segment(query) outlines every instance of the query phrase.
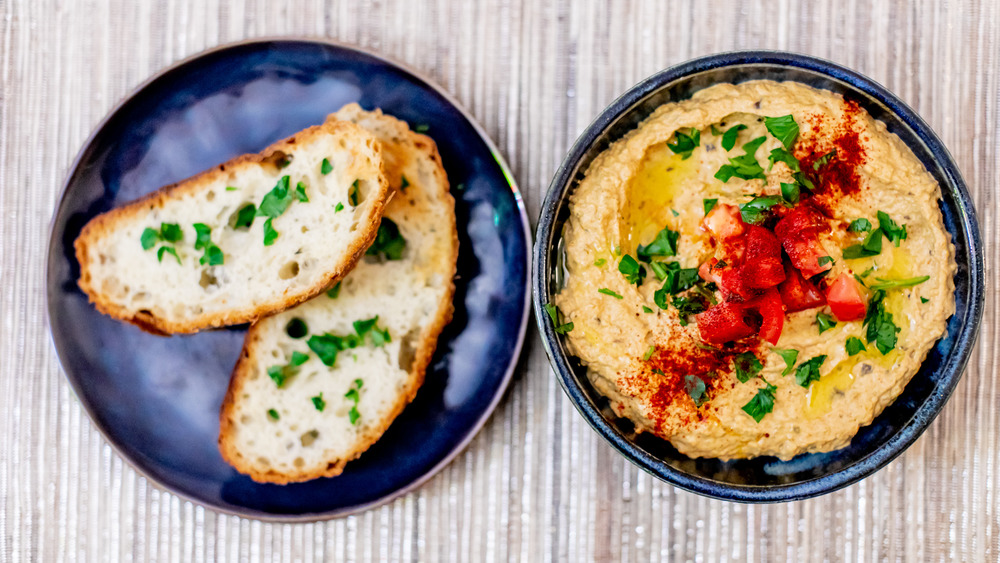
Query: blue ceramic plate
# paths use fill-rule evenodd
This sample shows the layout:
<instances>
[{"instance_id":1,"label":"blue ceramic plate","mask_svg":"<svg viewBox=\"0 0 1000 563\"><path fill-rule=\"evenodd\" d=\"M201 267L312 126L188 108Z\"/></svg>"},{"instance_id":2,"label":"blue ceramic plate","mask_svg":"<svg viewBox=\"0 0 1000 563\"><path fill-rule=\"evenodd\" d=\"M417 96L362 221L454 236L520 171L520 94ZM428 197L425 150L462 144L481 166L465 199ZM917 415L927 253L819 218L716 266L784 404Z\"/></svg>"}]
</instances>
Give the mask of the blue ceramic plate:
<instances>
[{"instance_id":1,"label":"blue ceramic plate","mask_svg":"<svg viewBox=\"0 0 1000 563\"><path fill-rule=\"evenodd\" d=\"M113 446L142 473L170 491L216 509L249 517L283 520L311 520L348 514L388 501L427 480L463 449L493 410L509 382L523 342L527 322L530 236L522 199L501 156L479 127L438 87L410 71L373 54L322 40L258 40L219 48L188 59L154 77L123 102L96 130L74 163L52 225L47 267L48 310L53 340L70 383L97 426ZM257 152L273 142L317 123L349 101L368 109L379 107L436 139L456 202L460 244L454 319L442 334L425 382L415 400L367 453L349 465L341 476L285 486L258 484L229 467L217 451L219 408L242 343L245 326L163 339L98 314L77 286L78 268L71 245L85 223L97 214L244 153Z\"/></svg>"},{"instance_id":2,"label":"blue ceramic plate","mask_svg":"<svg viewBox=\"0 0 1000 563\"><path fill-rule=\"evenodd\" d=\"M649 473L690 491L717 498L747 502L768 502L803 499L842 488L878 470L908 447L923 432L943 406L961 376L977 334L983 310L984 272L980 235L972 201L955 162L929 126L898 98L870 79L828 61L790 53L753 51L728 53L696 59L661 72L640 83L611 104L578 139L550 185L538 222L534 260L534 306L546 349L563 389L593 428L624 455ZM737 83L756 79L796 81L853 99L900 137L911 149L941 186L943 199L940 203L946 229L951 233L956 252L955 314L948 323L946 336L940 339L900 397L869 425L861 429L847 448L828 453L800 455L786 462L770 457L724 462L717 459L689 459L668 443L649 434L635 434L633 423L615 416L602 396L591 386L579 361L570 356L541 309L558 289L558 244L568 212L567 199L592 160L662 104L689 98L694 92L717 83Z\"/></svg>"}]
</instances>

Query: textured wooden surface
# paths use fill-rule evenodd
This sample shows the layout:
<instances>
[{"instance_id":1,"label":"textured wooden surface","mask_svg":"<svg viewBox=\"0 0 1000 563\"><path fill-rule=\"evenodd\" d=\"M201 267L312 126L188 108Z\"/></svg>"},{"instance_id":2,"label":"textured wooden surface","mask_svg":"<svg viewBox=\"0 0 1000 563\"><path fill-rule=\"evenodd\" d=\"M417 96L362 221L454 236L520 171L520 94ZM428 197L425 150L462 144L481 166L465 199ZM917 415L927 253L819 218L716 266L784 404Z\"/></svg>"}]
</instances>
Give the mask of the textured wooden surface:
<instances>
[{"instance_id":1,"label":"textured wooden surface","mask_svg":"<svg viewBox=\"0 0 1000 563\"><path fill-rule=\"evenodd\" d=\"M99 560L260 561L383 560L475 561L694 560L997 561L1000 556L1000 390L997 383L997 280L992 275L1000 235L996 229L1000 100L1000 3L985 0L868 2L847 0L714 2L553 0L349 2L246 0L0 0L0 444L0 559L7 561ZM466 452L420 490L390 504L353 517L305 525L273 525L214 513L159 490L124 463L95 430L64 379L45 330L43 261L48 226L68 165L93 127L129 91L151 74L176 60L221 43L265 35L325 36L378 51L422 70L456 95L504 150L524 193L531 218L536 216L546 185L572 140L609 101L648 74L695 56L740 48L778 48L818 55L857 69L889 87L920 112L949 146L973 191L984 236L989 288L981 338L963 380L941 416L906 454L862 483L812 501L769 506L747 506L713 501L674 489L640 472L603 443L571 406L553 377L533 328L522 367L498 410Z\"/></svg>"}]
</instances>

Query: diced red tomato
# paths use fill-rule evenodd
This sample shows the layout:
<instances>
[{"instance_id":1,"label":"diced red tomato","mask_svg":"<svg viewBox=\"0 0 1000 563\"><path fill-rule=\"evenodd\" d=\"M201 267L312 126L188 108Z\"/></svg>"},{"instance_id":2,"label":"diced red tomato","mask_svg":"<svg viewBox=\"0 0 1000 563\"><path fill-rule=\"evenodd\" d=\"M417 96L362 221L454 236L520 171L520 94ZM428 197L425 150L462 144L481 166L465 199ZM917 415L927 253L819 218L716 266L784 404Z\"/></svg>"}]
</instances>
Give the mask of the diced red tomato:
<instances>
[{"instance_id":1,"label":"diced red tomato","mask_svg":"<svg viewBox=\"0 0 1000 563\"><path fill-rule=\"evenodd\" d=\"M700 277L707 282L713 282L721 286L721 278L719 275L718 270L714 268L718 262L714 257L700 264L699 271L699 277Z\"/></svg>"},{"instance_id":2,"label":"diced red tomato","mask_svg":"<svg viewBox=\"0 0 1000 563\"><path fill-rule=\"evenodd\" d=\"M776 286L785 279L785 274L781 259L781 245L776 237L768 230L752 224L748 229L746 240L746 249L744 257L744 262L740 269L741 279L744 285L751 288L763 289Z\"/></svg>"},{"instance_id":3,"label":"diced red tomato","mask_svg":"<svg viewBox=\"0 0 1000 563\"><path fill-rule=\"evenodd\" d=\"M850 321L864 319L866 312L866 292L858 281L850 273L843 273L826 289L826 297L831 310L835 317L840 321Z\"/></svg>"},{"instance_id":4,"label":"diced red tomato","mask_svg":"<svg viewBox=\"0 0 1000 563\"><path fill-rule=\"evenodd\" d=\"M776 288L770 288L765 293L746 304L745 307L754 309L760 314L762 321L760 329L758 333L760 338L768 342L773 345L776 344L782 332L785 314L780 295Z\"/></svg>"},{"instance_id":5,"label":"diced red tomato","mask_svg":"<svg viewBox=\"0 0 1000 563\"><path fill-rule=\"evenodd\" d=\"M808 206L800 205L787 213L775 226L775 234L788 255L792 264L802 272L805 277L809 278L830 269L830 264L819 265L818 259L828 255L818 241L818 236L827 226L827 221L817 212Z\"/></svg>"},{"instance_id":6,"label":"diced red tomato","mask_svg":"<svg viewBox=\"0 0 1000 563\"><path fill-rule=\"evenodd\" d=\"M695 316L702 340L712 343L720 344L750 336L755 333L754 328L748 325L745 320L745 310L741 304L730 302L723 302Z\"/></svg>"},{"instance_id":7,"label":"diced red tomato","mask_svg":"<svg viewBox=\"0 0 1000 563\"><path fill-rule=\"evenodd\" d=\"M800 311L821 306L826 304L826 300L822 292L811 282L803 278L800 272L790 264L784 264L786 278L778 288L781 299L788 313Z\"/></svg>"},{"instance_id":8,"label":"diced red tomato","mask_svg":"<svg viewBox=\"0 0 1000 563\"><path fill-rule=\"evenodd\" d=\"M744 234L745 226L739 208L735 206L726 204L717 204L706 216L703 220L703 227L713 235L718 240L723 240Z\"/></svg>"},{"instance_id":9,"label":"diced red tomato","mask_svg":"<svg viewBox=\"0 0 1000 563\"><path fill-rule=\"evenodd\" d=\"M722 291L724 300L728 300L735 295L741 300L745 300L753 296L754 290L745 283L740 271L732 266L727 266L721 270L717 269L712 271L717 272L720 278L719 286Z\"/></svg>"}]
</instances>

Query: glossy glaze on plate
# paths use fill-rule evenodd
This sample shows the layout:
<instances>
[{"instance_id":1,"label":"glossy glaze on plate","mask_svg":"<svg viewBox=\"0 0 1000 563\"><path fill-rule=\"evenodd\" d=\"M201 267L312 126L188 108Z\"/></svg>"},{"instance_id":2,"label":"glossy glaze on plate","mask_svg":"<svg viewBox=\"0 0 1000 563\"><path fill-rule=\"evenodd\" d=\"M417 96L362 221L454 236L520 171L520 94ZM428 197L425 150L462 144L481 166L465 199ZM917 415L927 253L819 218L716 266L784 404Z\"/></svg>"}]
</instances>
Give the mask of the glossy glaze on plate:
<instances>
[{"instance_id":1,"label":"glossy glaze on plate","mask_svg":"<svg viewBox=\"0 0 1000 563\"><path fill-rule=\"evenodd\" d=\"M960 378L977 335L983 307L984 274L978 225L968 191L953 159L927 124L900 100L872 80L830 62L806 56L776 52L735 52L700 58L663 71L638 84L610 105L577 140L549 187L538 224L534 257L534 306L545 346L562 387L593 428L619 451L649 473L688 490L716 498L749 502L768 502L808 498L844 487L878 470L909 446L938 414ZM668 442L649 434L635 434L632 422L613 415L606 399L594 390L578 360L568 355L562 340L541 311L558 289L559 238L568 214L568 197L593 159L662 104L688 98L693 92L720 82L737 83L755 79L790 80L833 91L856 101L911 148L941 187L943 199L940 203L946 229L951 233L956 250L956 313L948 322L946 335L938 342L901 396L868 426L861 428L849 447L835 452L799 455L788 462L769 457L724 462L716 459L691 459L679 453Z\"/></svg>"},{"instance_id":2,"label":"glossy glaze on plate","mask_svg":"<svg viewBox=\"0 0 1000 563\"><path fill-rule=\"evenodd\" d=\"M340 516L380 504L421 484L457 454L481 427L506 388L519 354L526 329L529 237L523 203L502 159L477 125L438 88L396 64L369 53L319 40L260 40L223 47L183 61L144 84L107 118L85 145L69 175L64 194L53 221L47 265L48 309L53 340L67 375L78 396L105 437L137 469L167 489L213 508L250 517L292 520ZM378 442L339 477L284 486L257 484L225 464L217 449L219 408L241 347L245 326L163 339L98 314L75 284L79 272L71 244L84 224L94 215L243 153L256 152L275 141L324 120L327 114L354 100L368 110L378 106L436 139L455 199L460 245L454 319L443 332L424 384L416 398Z\"/></svg>"}]
</instances>

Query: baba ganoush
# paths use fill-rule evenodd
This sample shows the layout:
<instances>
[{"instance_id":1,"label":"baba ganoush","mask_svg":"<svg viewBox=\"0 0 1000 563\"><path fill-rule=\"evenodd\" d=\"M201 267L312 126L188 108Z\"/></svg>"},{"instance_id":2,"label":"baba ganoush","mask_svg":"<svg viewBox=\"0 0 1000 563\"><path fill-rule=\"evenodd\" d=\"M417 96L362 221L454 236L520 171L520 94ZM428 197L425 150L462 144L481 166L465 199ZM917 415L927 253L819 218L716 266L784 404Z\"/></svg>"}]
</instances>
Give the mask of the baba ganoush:
<instances>
[{"instance_id":1,"label":"baba ganoush","mask_svg":"<svg viewBox=\"0 0 1000 563\"><path fill-rule=\"evenodd\" d=\"M843 447L903 391L954 314L954 250L939 209L940 188L905 144L854 102L839 95L792 82L756 81L719 85L700 90L687 100L664 105L594 160L569 200L570 215L564 230L566 282L547 309L572 351L587 366L588 376L618 415L633 420L638 430L661 436L689 457L742 458L772 455L786 460L800 453L832 451Z\"/></svg>"}]
</instances>

